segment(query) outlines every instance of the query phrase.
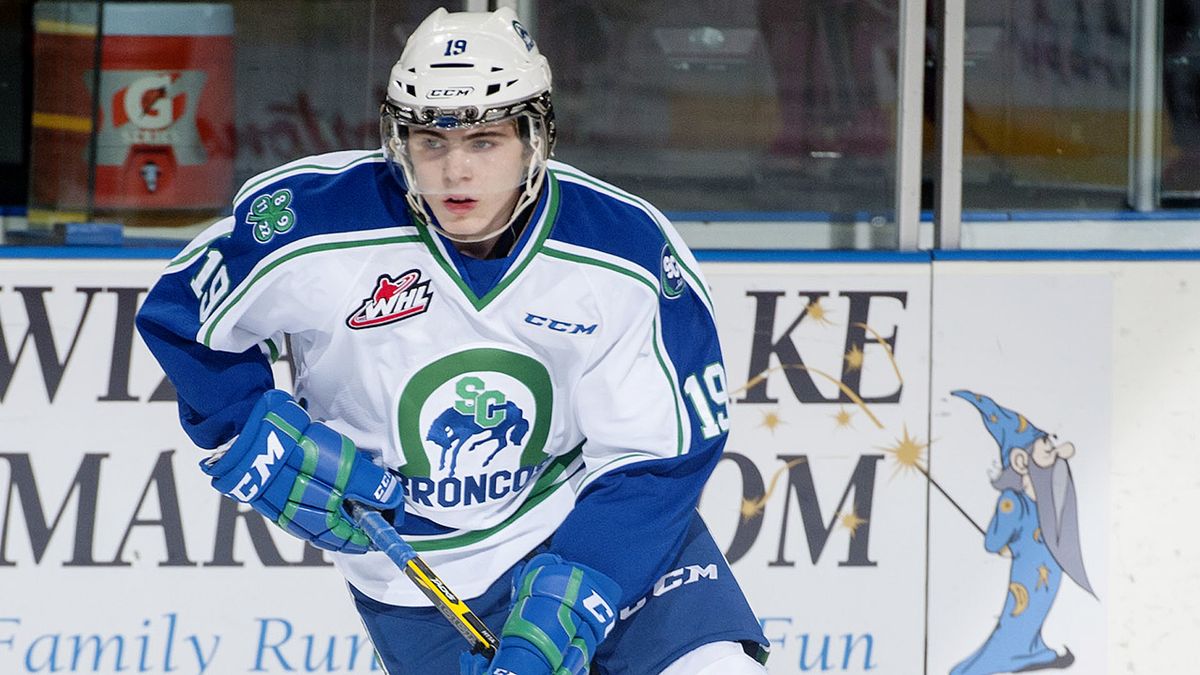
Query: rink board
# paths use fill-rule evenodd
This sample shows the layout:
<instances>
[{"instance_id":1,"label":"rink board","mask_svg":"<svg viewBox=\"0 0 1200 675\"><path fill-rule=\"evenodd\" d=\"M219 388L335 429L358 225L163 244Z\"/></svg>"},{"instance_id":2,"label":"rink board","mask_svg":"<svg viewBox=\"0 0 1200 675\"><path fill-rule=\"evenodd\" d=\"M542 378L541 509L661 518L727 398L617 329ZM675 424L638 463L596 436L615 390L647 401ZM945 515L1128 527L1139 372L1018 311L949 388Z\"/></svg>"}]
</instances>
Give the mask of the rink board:
<instances>
[{"instance_id":1,"label":"rink board","mask_svg":"<svg viewBox=\"0 0 1200 675\"><path fill-rule=\"evenodd\" d=\"M1162 485L1162 470L1118 462L1120 442L1158 442L1157 466L1195 465L1175 433L1191 421L1147 406L1145 382L1162 381L1147 360L1191 372L1200 369L1174 322L1197 313L1188 289L1200 283L1200 262L940 260L899 256L894 262L705 262L724 348L733 424L727 451L701 501L703 512L773 642L770 672L945 673L986 641L1009 594L1009 559L984 551L981 534L997 505L997 447L973 407L948 392L962 388L988 395L1079 450L1071 465L1078 495L1081 549L1095 597L1065 578L1041 631L1048 646L1075 654L1074 672L1116 672L1113 659L1125 656L1111 633L1137 634L1137 615L1109 611L1121 589L1109 589L1110 532L1138 532L1148 514L1131 497ZM0 590L0 672L371 672L370 650L337 571L284 534L235 517L195 468L198 455L180 430L163 375L132 329L132 315L162 266L162 260L0 260L0 461ZM1130 412L1141 404L1143 416L1180 427L1147 430ZM282 386L290 381L283 361L276 368ZM1109 485L1121 469L1123 486Z\"/></svg>"}]
</instances>

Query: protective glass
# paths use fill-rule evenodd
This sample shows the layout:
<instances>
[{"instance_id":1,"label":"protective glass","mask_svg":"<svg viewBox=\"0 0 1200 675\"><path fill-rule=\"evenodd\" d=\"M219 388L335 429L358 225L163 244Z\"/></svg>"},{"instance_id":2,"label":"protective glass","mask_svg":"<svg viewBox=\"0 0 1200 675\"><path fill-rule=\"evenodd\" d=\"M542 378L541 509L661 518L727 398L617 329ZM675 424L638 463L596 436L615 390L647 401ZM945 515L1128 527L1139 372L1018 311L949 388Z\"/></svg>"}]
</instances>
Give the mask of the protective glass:
<instances>
[{"instance_id":1,"label":"protective glass","mask_svg":"<svg viewBox=\"0 0 1200 675\"><path fill-rule=\"evenodd\" d=\"M391 166L400 168L408 191L429 198L460 196L478 197L530 190L540 177L547 161L548 133L541 119L530 114L520 114L494 122L444 127L433 125L410 125L385 112L381 118L384 149Z\"/></svg>"}]
</instances>

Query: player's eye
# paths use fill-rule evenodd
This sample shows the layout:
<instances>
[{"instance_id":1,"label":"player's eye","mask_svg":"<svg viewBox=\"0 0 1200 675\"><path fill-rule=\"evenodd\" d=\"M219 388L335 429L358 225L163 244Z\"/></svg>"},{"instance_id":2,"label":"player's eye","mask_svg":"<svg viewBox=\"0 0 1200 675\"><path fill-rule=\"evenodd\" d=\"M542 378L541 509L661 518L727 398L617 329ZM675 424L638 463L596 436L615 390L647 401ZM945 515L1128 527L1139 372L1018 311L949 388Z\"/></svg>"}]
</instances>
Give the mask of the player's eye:
<instances>
[{"instance_id":1,"label":"player's eye","mask_svg":"<svg viewBox=\"0 0 1200 675\"><path fill-rule=\"evenodd\" d=\"M495 143L491 140L484 138L477 139L474 139L472 143L472 148L476 150L487 150L495 146Z\"/></svg>"}]
</instances>

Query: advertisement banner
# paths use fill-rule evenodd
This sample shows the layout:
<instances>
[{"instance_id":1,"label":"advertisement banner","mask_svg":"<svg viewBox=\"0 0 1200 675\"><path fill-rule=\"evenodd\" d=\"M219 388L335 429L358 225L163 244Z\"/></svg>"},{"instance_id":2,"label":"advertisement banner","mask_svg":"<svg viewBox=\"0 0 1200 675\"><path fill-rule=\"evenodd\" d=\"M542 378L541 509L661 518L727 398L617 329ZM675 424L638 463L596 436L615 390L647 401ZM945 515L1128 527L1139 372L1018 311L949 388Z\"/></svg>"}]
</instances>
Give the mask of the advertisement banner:
<instances>
[{"instance_id":1,"label":"advertisement banner","mask_svg":"<svg viewBox=\"0 0 1200 675\"><path fill-rule=\"evenodd\" d=\"M732 429L726 452L702 498L701 510L751 601L772 644L771 673L830 672L919 673L923 657L925 599L926 481L922 473L928 455L929 265L753 265L713 264L704 268L713 291L734 404Z\"/></svg>"},{"instance_id":2,"label":"advertisement banner","mask_svg":"<svg viewBox=\"0 0 1200 675\"><path fill-rule=\"evenodd\" d=\"M931 473L943 492L930 500L929 627L929 673L964 675L1043 669L1103 675L1107 671L1106 594L1109 527L1108 490L1112 400L1113 266L1075 262L1071 264L935 262L931 410L933 446Z\"/></svg>"},{"instance_id":3,"label":"advertisement banner","mask_svg":"<svg viewBox=\"0 0 1200 675\"><path fill-rule=\"evenodd\" d=\"M163 261L4 260L0 275L0 492L4 496L0 554L0 673L115 673L366 672L379 669L340 576L319 554L230 500L219 498L195 464L202 457L179 428L173 389L135 332L135 311L163 265ZM276 370L281 386L290 385L286 361Z\"/></svg>"},{"instance_id":4,"label":"advertisement banner","mask_svg":"<svg viewBox=\"0 0 1200 675\"><path fill-rule=\"evenodd\" d=\"M771 674L815 672L978 675L1036 667L1107 673L1109 485L1114 383L1114 316L1140 296L1117 293L1119 275L1103 263L935 262L917 257L884 263L706 263L725 357L732 425L725 452L701 498L700 509L745 591L772 645ZM133 328L135 314L163 261L3 260L0 272L0 673L179 673L380 672L341 577L322 556L211 489L196 464L202 457L179 428L173 389ZM275 364L278 386L291 386L287 355Z\"/></svg>"}]
</instances>

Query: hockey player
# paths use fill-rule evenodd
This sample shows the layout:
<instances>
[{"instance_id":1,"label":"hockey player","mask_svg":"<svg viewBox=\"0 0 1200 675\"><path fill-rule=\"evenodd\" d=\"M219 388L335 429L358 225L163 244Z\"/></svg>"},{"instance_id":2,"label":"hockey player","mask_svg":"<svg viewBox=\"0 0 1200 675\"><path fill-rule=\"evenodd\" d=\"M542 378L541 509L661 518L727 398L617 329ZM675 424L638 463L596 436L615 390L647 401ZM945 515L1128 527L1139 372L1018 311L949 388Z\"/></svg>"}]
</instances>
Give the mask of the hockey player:
<instances>
[{"instance_id":1,"label":"hockey player","mask_svg":"<svg viewBox=\"0 0 1200 675\"><path fill-rule=\"evenodd\" d=\"M289 532L331 552L384 664L390 673L629 674L763 674L767 640L694 506L723 448L728 427L728 396L710 299L694 258L661 213L644 201L550 158L555 139L550 67L511 10L454 14L438 9L414 31L391 74L381 111L382 149L305 158L250 179L235 197L233 214L202 234L168 265L137 317L141 334L177 388L182 425L199 447L216 449L201 465L218 491L250 505ZM429 564L502 637L492 662L466 657L462 640L346 514L348 500L382 510ZM295 366L295 396L274 388L269 361L285 339Z\"/></svg>"}]
</instances>

